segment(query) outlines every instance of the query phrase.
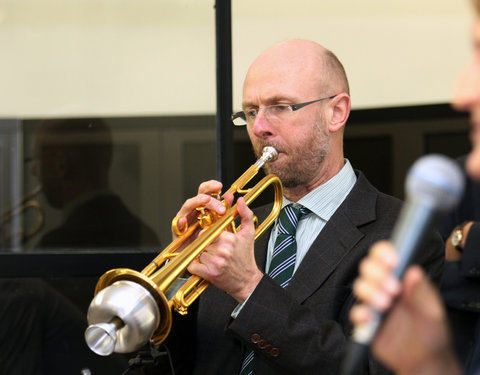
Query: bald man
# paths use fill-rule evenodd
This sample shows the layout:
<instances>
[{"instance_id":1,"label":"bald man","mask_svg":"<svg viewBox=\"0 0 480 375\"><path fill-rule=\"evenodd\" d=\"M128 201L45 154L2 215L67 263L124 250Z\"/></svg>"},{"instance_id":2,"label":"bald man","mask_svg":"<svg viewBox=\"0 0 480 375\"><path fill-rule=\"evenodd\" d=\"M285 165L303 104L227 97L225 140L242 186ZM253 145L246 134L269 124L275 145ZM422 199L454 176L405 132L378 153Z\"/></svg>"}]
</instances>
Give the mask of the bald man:
<instances>
[{"instance_id":1,"label":"bald man","mask_svg":"<svg viewBox=\"0 0 480 375\"><path fill-rule=\"evenodd\" d=\"M301 212L301 216L293 219L295 229L292 235L296 248L290 260L293 273L287 281L280 282L272 270L277 267L277 238L284 228L278 221L254 243L254 213L239 198L238 207L242 229L235 234L225 232L189 267L189 271L213 283L201 297L198 308L195 374L336 374L351 327L347 316L353 301L351 286L357 274L358 263L374 241L389 237L402 204L399 200L384 194L375 189L361 172L354 169L343 153L343 136L351 105L348 82L343 66L333 53L313 41L293 39L271 46L251 64L244 81L242 111L231 116L235 125L245 125L255 153L259 157L264 146L274 146L278 152L278 159L266 164L266 172L277 174L284 186L283 206L286 213ZM226 209L210 194L223 188L219 181L207 181L200 185L198 195L186 201L178 213L180 227L195 220L195 208L202 205L221 214ZM432 234L427 249L416 259L437 283L440 279L443 262L443 245L438 234ZM379 373L386 371L371 358L358 373ZM254 211L260 222L270 211L271 205Z\"/></svg>"}]
</instances>

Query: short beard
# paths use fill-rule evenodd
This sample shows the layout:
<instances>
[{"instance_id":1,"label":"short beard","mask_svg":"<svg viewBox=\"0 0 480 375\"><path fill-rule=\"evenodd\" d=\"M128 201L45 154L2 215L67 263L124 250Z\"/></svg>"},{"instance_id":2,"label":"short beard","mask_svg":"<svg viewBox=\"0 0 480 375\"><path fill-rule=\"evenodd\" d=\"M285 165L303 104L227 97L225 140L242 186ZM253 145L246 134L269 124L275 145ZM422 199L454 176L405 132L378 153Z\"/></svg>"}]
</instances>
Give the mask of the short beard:
<instances>
[{"instance_id":1,"label":"short beard","mask_svg":"<svg viewBox=\"0 0 480 375\"><path fill-rule=\"evenodd\" d=\"M330 136L328 131L323 131L320 126L316 125L314 131L317 136L310 138L310 141L303 145L301 150L290 150L289 154L291 158L288 164L276 167L275 163L266 163L264 169L266 173L272 173L278 176L282 182L283 186L287 188L294 188L298 186L307 185L315 178L318 172L320 165L322 165L329 151L329 144ZM283 149L274 143L262 142L254 151L257 157L261 157L263 147L268 146L274 146L280 153Z\"/></svg>"}]
</instances>

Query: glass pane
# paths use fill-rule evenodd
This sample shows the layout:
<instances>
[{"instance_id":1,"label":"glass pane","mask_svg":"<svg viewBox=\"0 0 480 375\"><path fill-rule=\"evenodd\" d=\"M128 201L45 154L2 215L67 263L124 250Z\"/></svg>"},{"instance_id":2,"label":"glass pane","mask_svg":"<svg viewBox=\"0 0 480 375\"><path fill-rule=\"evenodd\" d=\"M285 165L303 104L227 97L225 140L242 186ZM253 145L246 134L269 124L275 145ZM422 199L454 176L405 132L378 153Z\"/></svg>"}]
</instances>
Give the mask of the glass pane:
<instances>
[{"instance_id":1,"label":"glass pane","mask_svg":"<svg viewBox=\"0 0 480 375\"><path fill-rule=\"evenodd\" d=\"M195 193L200 181L216 178L215 69L215 1L167 0L38 0L0 1L0 43L2 47L0 62L0 193L0 257L3 265L10 264L11 273L5 272L0 282L0 349L9 355L7 361L0 361L0 373L15 375L47 373L51 375L75 374L80 375L102 374L109 375L129 374L170 373L169 358L163 346L154 354L148 346L138 352L101 357L92 352L85 343L84 332L87 325L87 312L98 278L110 268L133 267L133 259L149 259L134 269L140 270L171 241L171 221L186 198ZM27 279L22 271L33 268Z\"/></svg>"},{"instance_id":2,"label":"glass pane","mask_svg":"<svg viewBox=\"0 0 480 375\"><path fill-rule=\"evenodd\" d=\"M111 0L25 0L20 2L0 2L0 41L4 47L0 64L0 81L5 89L0 92L0 154L1 158L0 203L0 252L50 251L55 250L113 250L158 249L171 241L170 223L185 199L196 192L199 182L216 177L215 80L215 16L213 2L157 0L129 0L120 2Z\"/></svg>"},{"instance_id":3,"label":"glass pane","mask_svg":"<svg viewBox=\"0 0 480 375\"><path fill-rule=\"evenodd\" d=\"M429 0L425 1L409 0L363 0L339 0L321 1L301 0L293 2L285 0L243 0L232 2L233 90L235 112L241 109L243 79L248 67L258 54L272 44L291 38L300 38L314 40L334 52L343 64L349 79L352 96L352 107L356 109L404 106L435 103L445 103L449 101L454 80L470 52L469 40L465 36L468 31L471 14L469 1Z\"/></svg>"},{"instance_id":4,"label":"glass pane","mask_svg":"<svg viewBox=\"0 0 480 375\"><path fill-rule=\"evenodd\" d=\"M66 250L150 250L157 251L171 241L170 223L185 198L196 193L197 185L205 179L215 178L215 132L213 116L179 116L168 118L80 118L4 121L1 152L4 165L1 192L2 223L1 230L1 250L11 252Z\"/></svg>"}]
</instances>

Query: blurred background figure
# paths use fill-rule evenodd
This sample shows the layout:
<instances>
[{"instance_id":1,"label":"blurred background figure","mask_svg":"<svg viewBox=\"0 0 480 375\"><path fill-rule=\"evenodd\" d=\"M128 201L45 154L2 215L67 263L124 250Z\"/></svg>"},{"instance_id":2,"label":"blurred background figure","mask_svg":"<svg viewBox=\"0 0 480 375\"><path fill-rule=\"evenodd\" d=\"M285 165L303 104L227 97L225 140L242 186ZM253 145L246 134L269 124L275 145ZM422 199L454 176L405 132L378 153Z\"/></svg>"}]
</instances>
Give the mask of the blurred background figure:
<instances>
[{"instance_id":1,"label":"blurred background figure","mask_svg":"<svg viewBox=\"0 0 480 375\"><path fill-rule=\"evenodd\" d=\"M129 210L119 197L110 190L108 174L112 159L112 138L110 130L102 120L94 118L82 119L58 119L41 121L35 133L33 174L38 178L47 201L53 208L63 209L63 221L61 225L43 235L36 245L37 249L65 248L70 249L128 248L128 249L151 248L158 249L160 244L157 236L154 231L133 214Z\"/></svg>"}]
</instances>

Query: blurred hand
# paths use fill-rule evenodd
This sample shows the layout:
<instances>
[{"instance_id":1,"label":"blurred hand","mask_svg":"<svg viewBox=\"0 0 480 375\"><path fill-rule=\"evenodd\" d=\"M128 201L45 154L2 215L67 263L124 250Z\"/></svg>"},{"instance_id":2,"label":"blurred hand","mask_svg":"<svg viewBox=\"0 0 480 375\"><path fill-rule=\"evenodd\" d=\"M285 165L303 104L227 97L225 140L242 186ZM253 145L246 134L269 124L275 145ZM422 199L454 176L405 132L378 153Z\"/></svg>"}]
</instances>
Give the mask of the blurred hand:
<instances>
[{"instance_id":1,"label":"blurred hand","mask_svg":"<svg viewBox=\"0 0 480 375\"><path fill-rule=\"evenodd\" d=\"M374 245L369 254L360 264L360 274L354 284L354 292L361 304L354 306L351 311L350 318L354 325L364 323L370 319L372 307L380 311L389 311L371 346L371 350L378 359L397 374L450 374L461 374L450 344L450 338L444 309L438 292L428 279L421 268L417 266L412 266L407 270L401 283L392 276L391 272L398 262L398 256L391 244L384 241Z\"/></svg>"}]
</instances>

